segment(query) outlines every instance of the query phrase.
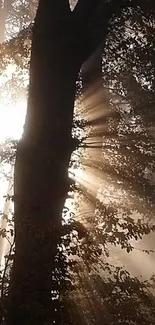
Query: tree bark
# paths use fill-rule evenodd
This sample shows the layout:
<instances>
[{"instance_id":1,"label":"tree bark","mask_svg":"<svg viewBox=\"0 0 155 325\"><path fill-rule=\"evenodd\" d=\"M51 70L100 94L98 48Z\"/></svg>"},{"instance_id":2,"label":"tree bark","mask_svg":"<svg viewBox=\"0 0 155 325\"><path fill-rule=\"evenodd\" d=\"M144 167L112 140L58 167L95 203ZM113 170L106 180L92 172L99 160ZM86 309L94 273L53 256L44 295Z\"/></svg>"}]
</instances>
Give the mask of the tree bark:
<instances>
[{"instance_id":1,"label":"tree bark","mask_svg":"<svg viewBox=\"0 0 155 325\"><path fill-rule=\"evenodd\" d=\"M15 208L15 256L11 276L10 292L8 303L7 325L51 324L55 319L52 303L52 273L54 266L54 261L57 251L57 246L60 241L62 212L69 187L68 169L70 158L74 145L71 133L72 129L73 113L77 74L81 66L75 56L74 40L71 39L71 29L68 9L64 10L64 18L51 23L51 14L58 9L53 7L53 2L46 2L46 7L39 8L33 30L33 38L31 59L29 96L27 113L23 137L18 145L15 167L14 184ZM40 2L40 7L44 4Z\"/></svg>"},{"instance_id":2,"label":"tree bark","mask_svg":"<svg viewBox=\"0 0 155 325\"><path fill-rule=\"evenodd\" d=\"M14 184L15 210L15 256L11 274L10 289L7 310L7 325L40 325L56 323L60 325L62 321L56 321L51 292L53 283L52 274L57 248L61 235L61 225L62 211L69 187L68 168L71 155L74 148L74 142L72 138L72 127L74 103L77 75L84 60L88 58L100 43L102 39L89 38L88 27L85 34L84 26L76 16L71 13L68 0L40 0L33 29L32 49L30 67L30 81L27 113L23 137L18 145L15 167ZM108 17L105 21L103 38L107 35Z\"/></svg>"}]
</instances>

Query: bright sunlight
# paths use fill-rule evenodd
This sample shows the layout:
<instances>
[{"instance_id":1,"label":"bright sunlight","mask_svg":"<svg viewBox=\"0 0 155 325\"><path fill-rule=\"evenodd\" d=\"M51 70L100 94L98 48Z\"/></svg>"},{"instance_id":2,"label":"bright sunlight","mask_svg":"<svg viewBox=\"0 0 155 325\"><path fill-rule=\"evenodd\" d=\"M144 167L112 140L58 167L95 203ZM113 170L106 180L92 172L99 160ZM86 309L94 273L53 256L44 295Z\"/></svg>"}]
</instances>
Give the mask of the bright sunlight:
<instances>
[{"instance_id":1,"label":"bright sunlight","mask_svg":"<svg viewBox=\"0 0 155 325\"><path fill-rule=\"evenodd\" d=\"M4 142L5 140L9 138L16 139L18 140L21 136L22 134L24 121L25 117L26 109L26 102L22 100L18 100L20 101L15 105L12 105L10 104L6 106L2 106L4 105L0 104L0 142Z\"/></svg>"}]
</instances>

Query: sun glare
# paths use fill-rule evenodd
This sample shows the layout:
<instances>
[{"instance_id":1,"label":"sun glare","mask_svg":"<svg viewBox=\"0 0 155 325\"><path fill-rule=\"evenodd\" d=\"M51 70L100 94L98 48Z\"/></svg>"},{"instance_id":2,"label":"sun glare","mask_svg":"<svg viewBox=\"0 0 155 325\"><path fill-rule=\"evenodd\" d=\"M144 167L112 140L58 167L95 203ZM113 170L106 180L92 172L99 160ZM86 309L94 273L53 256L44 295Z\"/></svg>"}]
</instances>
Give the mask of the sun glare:
<instances>
[{"instance_id":1,"label":"sun glare","mask_svg":"<svg viewBox=\"0 0 155 325\"><path fill-rule=\"evenodd\" d=\"M22 133L25 116L26 110L26 102L21 100L19 100L18 104L14 105L8 104L10 105L4 106L1 103L0 106L0 142L4 142L7 138L17 139L17 140L21 137Z\"/></svg>"},{"instance_id":2,"label":"sun glare","mask_svg":"<svg viewBox=\"0 0 155 325\"><path fill-rule=\"evenodd\" d=\"M6 140L10 138L15 140L19 140L22 134L26 111L26 101L19 99L18 104L7 104L7 97L6 100L6 104L1 101L0 104L0 143L3 144ZM10 195L10 185L12 183L11 178L9 184L6 178L3 174L0 177L0 214L8 215L13 208L10 200L6 202L5 195ZM9 250L9 244L6 239L1 237L0 240L0 268L3 269L5 260L4 256ZM3 169L5 174L9 175L11 170L13 171L12 167L8 164L4 164ZM5 219L0 218L1 228L8 230L8 225Z\"/></svg>"}]
</instances>

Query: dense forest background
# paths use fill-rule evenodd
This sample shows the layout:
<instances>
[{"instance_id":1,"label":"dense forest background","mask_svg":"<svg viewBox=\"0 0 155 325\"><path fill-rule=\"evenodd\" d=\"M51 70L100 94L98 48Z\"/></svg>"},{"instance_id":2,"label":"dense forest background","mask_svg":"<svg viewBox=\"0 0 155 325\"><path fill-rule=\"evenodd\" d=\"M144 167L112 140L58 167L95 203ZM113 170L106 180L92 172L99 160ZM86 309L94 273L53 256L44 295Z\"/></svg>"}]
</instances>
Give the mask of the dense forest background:
<instances>
[{"instance_id":1,"label":"dense forest background","mask_svg":"<svg viewBox=\"0 0 155 325\"><path fill-rule=\"evenodd\" d=\"M15 112L18 106L17 115L9 113L7 122L11 131L11 124L20 129L19 135L8 132L0 145L1 155L1 175L9 184L2 200L0 239L1 279L0 321L2 325L71 324L80 324L115 325L120 324L153 325L155 317L155 303L154 292L155 280L153 272L154 255L155 165L154 159L155 151L155 7L154 0L129 1L83 0L69 2L65 0L23 1L4 0L0 2L0 103L2 111L10 107ZM26 104L27 110L23 134L21 138L21 131L24 121ZM14 117L9 123L10 116Z\"/></svg>"}]
</instances>

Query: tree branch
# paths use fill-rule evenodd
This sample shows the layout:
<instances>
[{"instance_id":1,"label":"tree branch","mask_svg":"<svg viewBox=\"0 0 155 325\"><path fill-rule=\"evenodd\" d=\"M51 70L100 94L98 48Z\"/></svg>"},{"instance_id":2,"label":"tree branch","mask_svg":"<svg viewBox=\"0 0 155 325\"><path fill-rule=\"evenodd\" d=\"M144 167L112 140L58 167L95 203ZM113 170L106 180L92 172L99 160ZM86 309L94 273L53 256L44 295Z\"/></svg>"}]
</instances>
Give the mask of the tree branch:
<instances>
[{"instance_id":1,"label":"tree branch","mask_svg":"<svg viewBox=\"0 0 155 325\"><path fill-rule=\"evenodd\" d=\"M77 3L77 7L74 14L78 12L83 22L83 17L87 17L81 26L81 48L83 52L82 54L83 58L83 62L87 60L92 54L103 42L103 45L107 36L110 21L114 15L119 16L123 8L130 7L134 8L138 7L142 9L146 14L150 10L155 10L155 1L151 0L104 0L96 1L90 0L90 4L88 4L88 0L79 0L79 7ZM84 8L84 13L82 13L82 8ZM81 22L81 19L79 19L79 26ZM95 2L97 4L95 7ZM88 16L87 14L88 9Z\"/></svg>"},{"instance_id":2,"label":"tree branch","mask_svg":"<svg viewBox=\"0 0 155 325\"><path fill-rule=\"evenodd\" d=\"M90 15L95 11L93 10L96 10L98 6L102 1L102 3L106 0L79 0L76 5L73 12L74 16L79 17L81 21L81 19L86 19L88 16L90 19Z\"/></svg>"},{"instance_id":3,"label":"tree branch","mask_svg":"<svg viewBox=\"0 0 155 325\"><path fill-rule=\"evenodd\" d=\"M37 23L38 19L40 24L40 21L45 22L50 20L52 22L56 20L59 20L67 16L71 13L69 2L69 0L39 0L39 3L35 19L35 23L36 21Z\"/></svg>"}]
</instances>

